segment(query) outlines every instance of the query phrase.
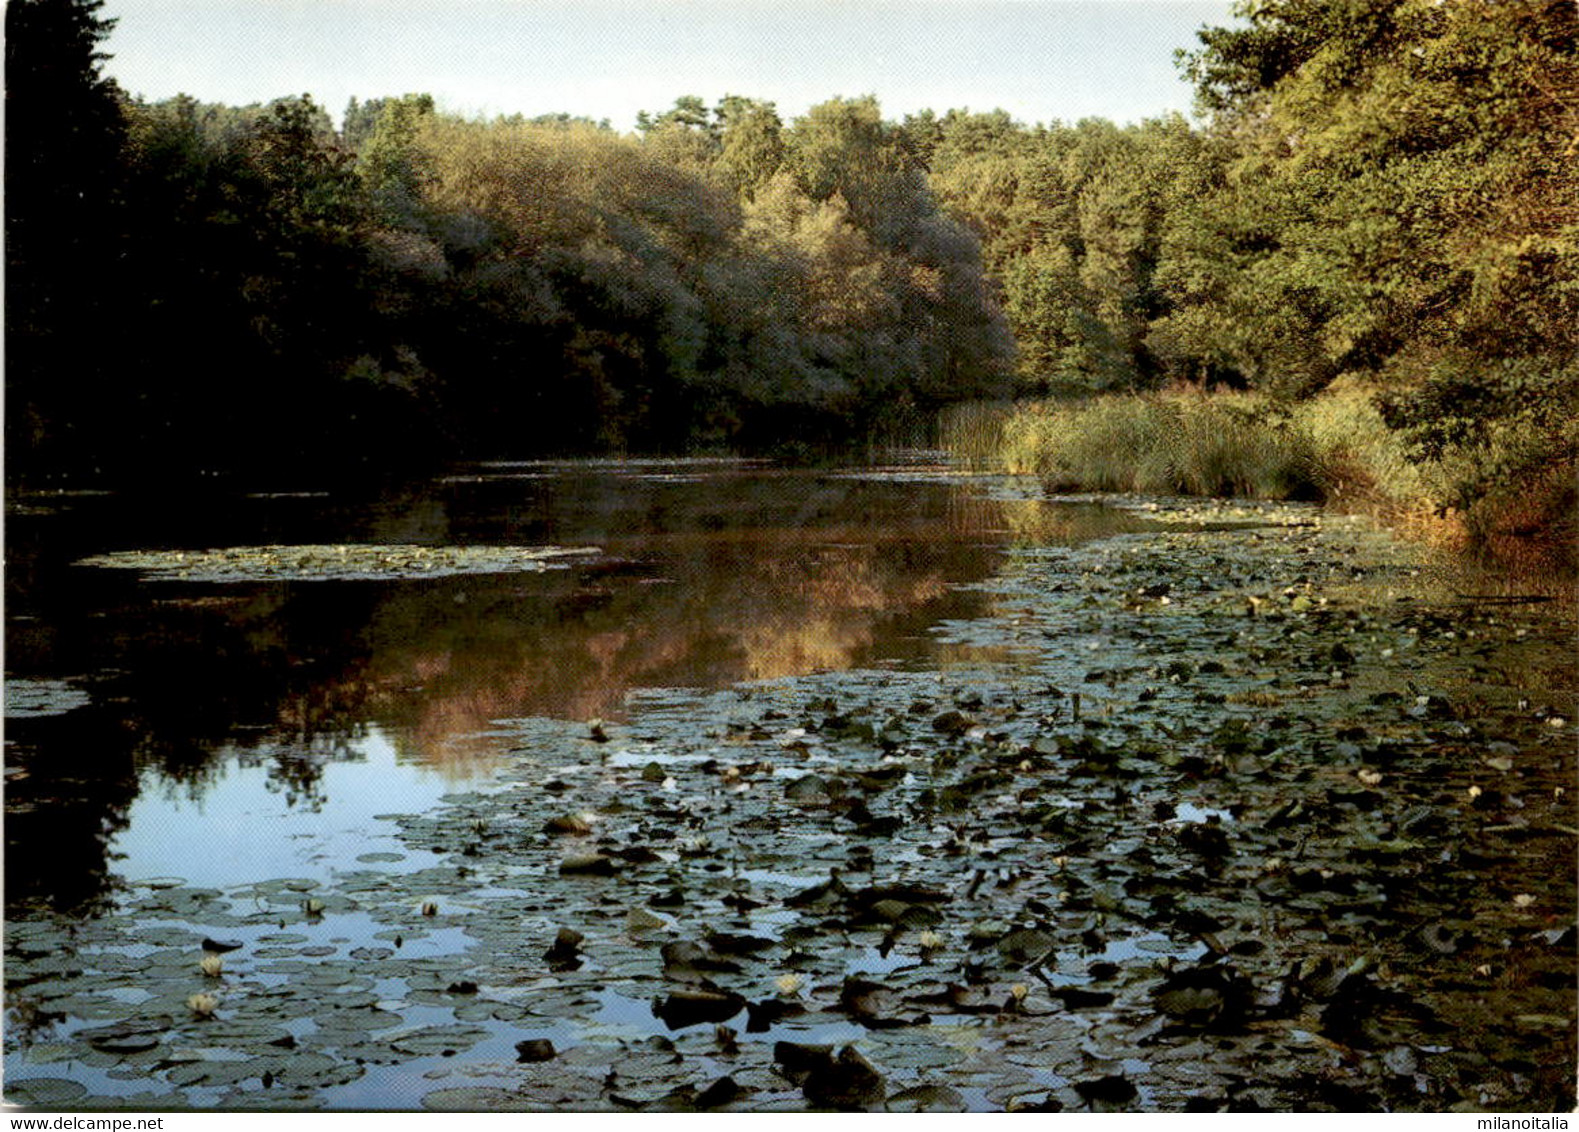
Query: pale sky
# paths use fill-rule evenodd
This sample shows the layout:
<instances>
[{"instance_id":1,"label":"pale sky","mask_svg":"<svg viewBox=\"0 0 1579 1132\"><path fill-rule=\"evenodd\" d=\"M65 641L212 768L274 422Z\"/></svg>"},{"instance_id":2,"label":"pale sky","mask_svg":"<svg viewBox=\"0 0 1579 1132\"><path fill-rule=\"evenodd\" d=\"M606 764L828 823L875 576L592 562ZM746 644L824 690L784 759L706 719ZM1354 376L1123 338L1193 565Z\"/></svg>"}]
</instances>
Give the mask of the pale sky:
<instances>
[{"instance_id":1,"label":"pale sky","mask_svg":"<svg viewBox=\"0 0 1579 1132\"><path fill-rule=\"evenodd\" d=\"M875 94L892 120L923 108L1005 109L1025 124L1098 116L1124 122L1191 107L1191 93L1172 62L1175 48L1194 48L1197 28L1230 22L1228 0L499 0L109 0L99 14L120 19L105 48L115 57L104 67L128 92L155 101L185 92L203 101L238 105L308 92L339 121L348 99L430 92L444 109L464 115L568 111L630 130L639 109L664 110L681 94L700 94L710 106L730 92L774 101L787 121L829 97Z\"/></svg>"}]
</instances>

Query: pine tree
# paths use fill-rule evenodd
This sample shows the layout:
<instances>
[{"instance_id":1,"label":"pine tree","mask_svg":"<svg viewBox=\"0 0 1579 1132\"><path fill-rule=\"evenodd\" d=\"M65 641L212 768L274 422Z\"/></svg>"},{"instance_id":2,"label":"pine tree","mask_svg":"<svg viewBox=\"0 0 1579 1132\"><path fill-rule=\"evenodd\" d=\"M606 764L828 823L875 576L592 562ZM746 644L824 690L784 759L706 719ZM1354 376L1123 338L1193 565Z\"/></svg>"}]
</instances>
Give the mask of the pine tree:
<instances>
[{"instance_id":1,"label":"pine tree","mask_svg":"<svg viewBox=\"0 0 1579 1132\"><path fill-rule=\"evenodd\" d=\"M7 438L14 468L48 452L65 457L72 448L93 447L90 437L74 436L65 408L97 392L107 354L106 322L114 295L118 236L117 199L125 131L117 86L99 71L107 56L98 49L115 23L96 14L103 0L14 0L6 6L6 78Z\"/></svg>"}]
</instances>

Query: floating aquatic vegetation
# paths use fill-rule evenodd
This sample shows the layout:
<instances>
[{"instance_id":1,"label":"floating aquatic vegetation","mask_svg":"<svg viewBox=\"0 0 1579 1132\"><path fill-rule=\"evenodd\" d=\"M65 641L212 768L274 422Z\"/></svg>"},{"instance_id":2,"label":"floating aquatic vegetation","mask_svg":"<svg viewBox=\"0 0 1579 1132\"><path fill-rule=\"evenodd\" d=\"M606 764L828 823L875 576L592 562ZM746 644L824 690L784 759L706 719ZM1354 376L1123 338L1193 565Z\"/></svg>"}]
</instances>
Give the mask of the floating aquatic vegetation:
<instances>
[{"instance_id":1,"label":"floating aquatic vegetation","mask_svg":"<svg viewBox=\"0 0 1579 1132\"><path fill-rule=\"evenodd\" d=\"M400 1053L411 1054L432 1054L451 1055L465 1050L490 1036L490 1031L479 1027L459 1025L431 1026L384 1035L381 1040Z\"/></svg>"},{"instance_id":2,"label":"floating aquatic vegetation","mask_svg":"<svg viewBox=\"0 0 1579 1132\"><path fill-rule=\"evenodd\" d=\"M506 1088L486 1086L465 1086L432 1090L422 1097L422 1107L434 1111L463 1113L529 1111L538 1110L540 1102L529 1096L523 1096Z\"/></svg>"},{"instance_id":3,"label":"floating aquatic vegetation","mask_svg":"<svg viewBox=\"0 0 1579 1132\"><path fill-rule=\"evenodd\" d=\"M92 703L92 697L89 693L67 681L30 678L8 678L4 682L4 714L6 718L23 719L63 715Z\"/></svg>"},{"instance_id":4,"label":"floating aquatic vegetation","mask_svg":"<svg viewBox=\"0 0 1579 1132\"><path fill-rule=\"evenodd\" d=\"M1095 1111L1120 1111L1138 1097L1138 1089L1124 1074L1110 1074L1098 1078L1075 1082L1073 1090Z\"/></svg>"},{"instance_id":5,"label":"floating aquatic vegetation","mask_svg":"<svg viewBox=\"0 0 1579 1132\"><path fill-rule=\"evenodd\" d=\"M940 637L1020 648L1015 668L823 673L709 693L670 689L638 697L599 743L586 722L499 721L489 739L517 756L490 789L453 792L432 813L395 815L403 851L437 853L431 868L276 880L214 895L173 880L126 897L144 927L106 926L90 946L28 919L7 927L7 976L14 1001L31 996L42 1029L9 1078L109 1071L154 1081L174 1105L204 1103L218 1087L344 1106L363 1096L334 1083L389 1065L409 1084L385 1103L439 1109L808 1109L1387 1107L1560 1103L1572 1031L1573 934L1555 915L1572 906L1573 798L1571 741L1547 720L1573 716L1554 679L1529 689L1466 631L1484 624L1462 609L1435 625L1419 600L1392 604L1346 588L1350 569L1379 551L1339 525L1150 535L1075 548L1028 548L994 581L996 611ZM223 1018L190 1017L194 941L210 931L239 953L227 959ZM263 1067L221 1086L242 1064L198 1049L242 1051ZM307 900L333 914L304 919Z\"/></svg>"},{"instance_id":6,"label":"floating aquatic vegetation","mask_svg":"<svg viewBox=\"0 0 1579 1132\"><path fill-rule=\"evenodd\" d=\"M209 582L367 580L493 573L534 572L565 566L601 553L597 548L493 546L451 546L338 544L330 545L292 545L161 551L135 550L95 555L78 560L77 566L136 570L149 579Z\"/></svg>"},{"instance_id":7,"label":"floating aquatic vegetation","mask_svg":"<svg viewBox=\"0 0 1579 1132\"><path fill-rule=\"evenodd\" d=\"M208 1018L213 1017L219 1005L219 1000L216 996L206 993L197 993L187 997L186 1004L193 1015L199 1018Z\"/></svg>"},{"instance_id":8,"label":"floating aquatic vegetation","mask_svg":"<svg viewBox=\"0 0 1579 1132\"><path fill-rule=\"evenodd\" d=\"M886 1094L886 1083L881 1073L853 1046L844 1046L835 1056L832 1046L806 1045L781 1041L774 1046L774 1061L789 1080L800 1087L807 1099L815 1106L845 1110L859 1110L881 1104Z\"/></svg>"},{"instance_id":9,"label":"floating aquatic vegetation","mask_svg":"<svg viewBox=\"0 0 1579 1132\"><path fill-rule=\"evenodd\" d=\"M45 1077L26 1077L19 1079L8 1079L5 1086L6 1100L13 1104L28 1105L44 1108L59 1108L78 1102L87 1095L88 1089L79 1082L69 1079Z\"/></svg>"},{"instance_id":10,"label":"floating aquatic vegetation","mask_svg":"<svg viewBox=\"0 0 1579 1132\"><path fill-rule=\"evenodd\" d=\"M516 1043L517 1061L524 1063L534 1063L552 1060L556 1055L556 1050L552 1041L547 1039L530 1039Z\"/></svg>"},{"instance_id":11,"label":"floating aquatic vegetation","mask_svg":"<svg viewBox=\"0 0 1579 1132\"><path fill-rule=\"evenodd\" d=\"M653 1000L652 1015L662 1020L671 1031L700 1024L725 1022L740 1014L747 1004L745 998L737 993L709 988L697 988L672 991Z\"/></svg>"}]
</instances>

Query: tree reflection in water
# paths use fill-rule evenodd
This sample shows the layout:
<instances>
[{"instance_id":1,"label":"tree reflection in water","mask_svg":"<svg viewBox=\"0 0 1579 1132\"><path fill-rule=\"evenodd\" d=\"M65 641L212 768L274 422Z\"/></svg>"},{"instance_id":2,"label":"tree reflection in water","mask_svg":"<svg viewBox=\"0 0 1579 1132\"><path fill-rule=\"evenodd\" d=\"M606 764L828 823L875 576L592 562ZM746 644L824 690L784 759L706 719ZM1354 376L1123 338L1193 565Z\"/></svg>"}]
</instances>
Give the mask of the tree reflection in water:
<instances>
[{"instance_id":1,"label":"tree reflection in water","mask_svg":"<svg viewBox=\"0 0 1579 1132\"><path fill-rule=\"evenodd\" d=\"M34 720L8 738L7 762L20 772L11 784L7 881L10 900L70 907L103 899L113 869L105 854L141 784L158 781L198 798L213 785L225 759L268 760L268 788L297 810L323 807L323 767L358 755L351 743L372 723L394 739L403 757L467 776L501 753L479 737L497 719L617 717L633 689L677 686L709 687L866 665L936 663L937 646L928 630L940 620L981 615L990 599L968 586L991 575L1007 542L1067 542L1140 524L1108 509L993 500L953 482L911 482L727 468L693 476L549 468L446 483L359 509L317 500L276 500L188 515L190 529L171 531L168 507L144 524L87 507L24 526L7 618L13 672L80 673L93 702L57 718ZM208 546L257 543L260 530L275 542L397 542L427 545L599 545L604 557L563 571L368 582L324 581L212 584L145 581L67 566L73 555L130 545ZM46 825L52 847L47 867L36 860Z\"/></svg>"}]
</instances>

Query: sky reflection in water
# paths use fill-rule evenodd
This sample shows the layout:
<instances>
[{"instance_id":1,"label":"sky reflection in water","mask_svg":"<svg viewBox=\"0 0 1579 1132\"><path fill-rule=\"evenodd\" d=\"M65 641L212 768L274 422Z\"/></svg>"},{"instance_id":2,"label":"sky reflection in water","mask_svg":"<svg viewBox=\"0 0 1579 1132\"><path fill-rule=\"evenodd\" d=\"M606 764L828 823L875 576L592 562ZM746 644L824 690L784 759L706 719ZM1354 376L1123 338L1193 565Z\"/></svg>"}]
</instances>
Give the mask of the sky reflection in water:
<instances>
[{"instance_id":1,"label":"sky reflection in water","mask_svg":"<svg viewBox=\"0 0 1579 1132\"><path fill-rule=\"evenodd\" d=\"M177 876L190 886L223 888L289 877L327 882L334 872L357 868L356 857L370 853L396 853L404 860L379 862L382 871L410 871L437 863L438 855L410 850L397 839L395 826L377 816L396 812L417 813L427 809L454 786L439 769L399 759L392 743L375 727L349 744L345 759L324 762L308 796L281 781L275 761L262 751L217 751L210 781L194 792L163 778L152 767L142 773L139 793L129 808L127 828L110 843L114 871L130 883Z\"/></svg>"}]
</instances>

